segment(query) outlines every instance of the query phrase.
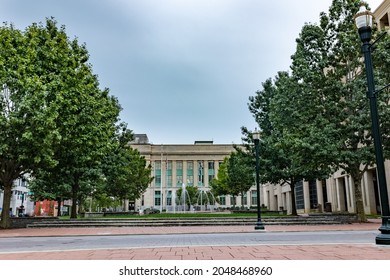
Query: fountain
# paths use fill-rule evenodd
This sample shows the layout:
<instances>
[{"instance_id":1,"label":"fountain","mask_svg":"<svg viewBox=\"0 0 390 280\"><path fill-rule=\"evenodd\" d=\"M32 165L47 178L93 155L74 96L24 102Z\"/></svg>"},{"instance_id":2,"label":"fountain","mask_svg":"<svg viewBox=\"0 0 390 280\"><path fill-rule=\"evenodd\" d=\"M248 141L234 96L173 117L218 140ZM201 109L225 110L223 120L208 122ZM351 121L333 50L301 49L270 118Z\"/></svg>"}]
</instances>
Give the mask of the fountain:
<instances>
[{"instance_id":1,"label":"fountain","mask_svg":"<svg viewBox=\"0 0 390 280\"><path fill-rule=\"evenodd\" d=\"M209 187L198 187L200 188L189 187L183 184L181 189L176 191L172 191L172 199L173 205L166 209L168 212L179 213L194 212L195 210L204 212L208 211L211 212L215 211L216 207L216 200Z\"/></svg>"},{"instance_id":2,"label":"fountain","mask_svg":"<svg viewBox=\"0 0 390 280\"><path fill-rule=\"evenodd\" d=\"M176 197L176 192L174 196L175 197L175 201L176 207L174 207L174 208L175 213L177 209L178 212L186 213L184 212L191 210L192 206L191 203L191 199L189 193L186 188L186 185L183 183L180 195Z\"/></svg>"},{"instance_id":3,"label":"fountain","mask_svg":"<svg viewBox=\"0 0 390 280\"><path fill-rule=\"evenodd\" d=\"M213 194L208 187L201 187L198 189L197 196L197 209L204 212L205 211L209 211L213 212L215 210L216 206L216 200Z\"/></svg>"}]
</instances>

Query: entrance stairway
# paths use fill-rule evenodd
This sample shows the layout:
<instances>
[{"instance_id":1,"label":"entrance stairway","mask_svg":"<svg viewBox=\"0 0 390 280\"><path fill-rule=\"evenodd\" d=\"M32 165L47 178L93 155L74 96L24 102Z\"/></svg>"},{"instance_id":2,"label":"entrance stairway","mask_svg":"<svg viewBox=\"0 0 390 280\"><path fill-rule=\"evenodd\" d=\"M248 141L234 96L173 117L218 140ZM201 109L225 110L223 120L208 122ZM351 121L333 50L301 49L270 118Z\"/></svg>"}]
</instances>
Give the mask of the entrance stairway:
<instances>
[{"instance_id":1,"label":"entrance stairway","mask_svg":"<svg viewBox=\"0 0 390 280\"><path fill-rule=\"evenodd\" d=\"M254 218L238 217L231 218L223 217L212 217L208 218L171 218L167 219L149 218L123 218L111 219L107 218L70 220L51 219L34 222L27 225L27 227L32 228L66 227L143 227L196 226L237 226L254 225L258 219ZM343 224L356 222L356 215L346 214L314 214L316 215L294 216L272 217L265 217L261 219L265 225L298 225L321 224Z\"/></svg>"}]
</instances>

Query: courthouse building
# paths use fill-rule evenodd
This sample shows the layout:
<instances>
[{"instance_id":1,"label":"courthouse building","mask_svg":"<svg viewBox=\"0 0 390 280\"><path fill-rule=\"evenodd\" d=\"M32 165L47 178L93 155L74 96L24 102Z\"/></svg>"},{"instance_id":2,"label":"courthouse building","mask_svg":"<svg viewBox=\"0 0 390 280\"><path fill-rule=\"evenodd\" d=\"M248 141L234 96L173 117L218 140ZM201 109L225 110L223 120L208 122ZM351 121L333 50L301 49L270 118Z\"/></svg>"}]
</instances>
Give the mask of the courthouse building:
<instances>
[{"instance_id":1,"label":"courthouse building","mask_svg":"<svg viewBox=\"0 0 390 280\"><path fill-rule=\"evenodd\" d=\"M213 141L195 141L194 144L150 144L146 134L135 134L135 140L130 144L133 148L137 149L140 153L152 167L152 174L153 180L146 191L142 196L135 204L136 209L154 208L171 212L174 211L175 201L177 191L181 188L189 186L194 186L206 192L210 191L210 182L217 176L219 168L225 157L229 156L234 150L233 144L214 144ZM234 205L241 206L241 197L221 196L217 207L224 208L228 208ZM243 202L246 207L255 206L257 196L256 189L251 189L244 197Z\"/></svg>"}]
</instances>

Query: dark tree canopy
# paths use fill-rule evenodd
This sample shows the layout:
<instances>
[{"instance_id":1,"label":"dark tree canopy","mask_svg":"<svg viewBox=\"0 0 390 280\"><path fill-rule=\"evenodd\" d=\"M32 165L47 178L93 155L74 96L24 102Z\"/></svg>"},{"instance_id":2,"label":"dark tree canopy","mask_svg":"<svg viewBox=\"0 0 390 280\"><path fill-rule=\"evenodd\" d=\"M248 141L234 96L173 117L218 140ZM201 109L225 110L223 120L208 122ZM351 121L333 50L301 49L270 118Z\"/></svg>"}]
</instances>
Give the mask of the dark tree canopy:
<instances>
[{"instance_id":1,"label":"dark tree canopy","mask_svg":"<svg viewBox=\"0 0 390 280\"><path fill-rule=\"evenodd\" d=\"M116 98L110 96L107 89L100 89L97 76L92 72L92 67L88 62L89 55L85 45L80 45L76 39L70 40L66 34L65 27L58 27L55 19L47 19L45 24L32 24L23 32L15 29L13 25L6 25L0 28L0 80L2 87L0 98L1 113L0 118L0 185L5 191L1 227L9 227L9 200L13 181L26 173L30 174L57 186L46 186L58 191L61 186L70 186L74 206L83 191L96 176L100 167L102 157L109 147L109 140L115 132L115 124L118 120L120 107ZM73 207L72 216L76 215L76 207ZM68 193L68 189L60 193ZM57 181L58 176L63 179Z\"/></svg>"},{"instance_id":2,"label":"dark tree canopy","mask_svg":"<svg viewBox=\"0 0 390 280\"><path fill-rule=\"evenodd\" d=\"M319 24L305 24L297 40L296 50L292 57L291 72L279 72L274 79L269 79L263 83L263 88L249 99L249 109L262 130L261 162L263 182L280 183L289 182L293 193L295 183L301 180L321 179L340 169L353 177L357 212L361 221L365 221L361 190L361 180L365 171L375 163L371 130L370 116L366 94L366 82L361 51L361 43L352 19L359 7L359 2L350 0L334 0L327 13L321 13ZM374 53L374 60L378 62L375 71L377 84L385 84L389 82L389 52L384 50L385 43L378 45ZM381 126L386 157L389 158L389 125L390 113L388 92L382 92L379 97ZM248 143L251 143L251 134L245 127L243 131ZM384 43L390 39L385 38Z\"/></svg>"},{"instance_id":3,"label":"dark tree canopy","mask_svg":"<svg viewBox=\"0 0 390 280\"><path fill-rule=\"evenodd\" d=\"M255 166L251 157L244 153L239 150L235 151L237 152L232 152L229 156L225 158L223 162L220 166L218 172L217 177L211 181L211 189L213 194L217 196L228 195L237 196L241 194L243 200L243 198L245 193L254 185L255 179L254 175L255 173Z\"/></svg>"},{"instance_id":4,"label":"dark tree canopy","mask_svg":"<svg viewBox=\"0 0 390 280\"><path fill-rule=\"evenodd\" d=\"M108 195L116 197L120 199L128 199L134 201L139 198L146 190L153 178L151 176L151 166L148 165L144 157L140 155L139 151L133 148L128 143L133 139L133 135L131 131L127 129L125 124L121 124L118 128L117 136L113 139L113 143L109 152L105 157L104 164L103 173L105 177L106 187L106 192Z\"/></svg>"}]
</instances>

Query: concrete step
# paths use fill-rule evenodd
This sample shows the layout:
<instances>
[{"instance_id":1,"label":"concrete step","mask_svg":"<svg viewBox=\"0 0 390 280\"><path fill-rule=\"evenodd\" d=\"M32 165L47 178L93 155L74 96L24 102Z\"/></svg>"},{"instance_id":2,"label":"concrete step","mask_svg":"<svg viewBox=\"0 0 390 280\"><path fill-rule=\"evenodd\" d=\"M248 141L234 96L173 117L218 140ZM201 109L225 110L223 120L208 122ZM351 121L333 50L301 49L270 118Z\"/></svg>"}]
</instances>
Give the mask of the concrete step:
<instances>
[{"instance_id":1,"label":"concrete step","mask_svg":"<svg viewBox=\"0 0 390 280\"><path fill-rule=\"evenodd\" d=\"M172 226L223 226L235 226L252 225L256 223L257 218L174 218L170 219L142 218L137 219L131 218L127 219L121 218L119 219L92 219L66 220L52 219L45 221L45 220L28 224L27 227L32 228L66 227L149 227ZM265 225L292 225L325 224L336 224L349 223L353 222L353 216L313 216L267 217L261 218Z\"/></svg>"}]
</instances>

